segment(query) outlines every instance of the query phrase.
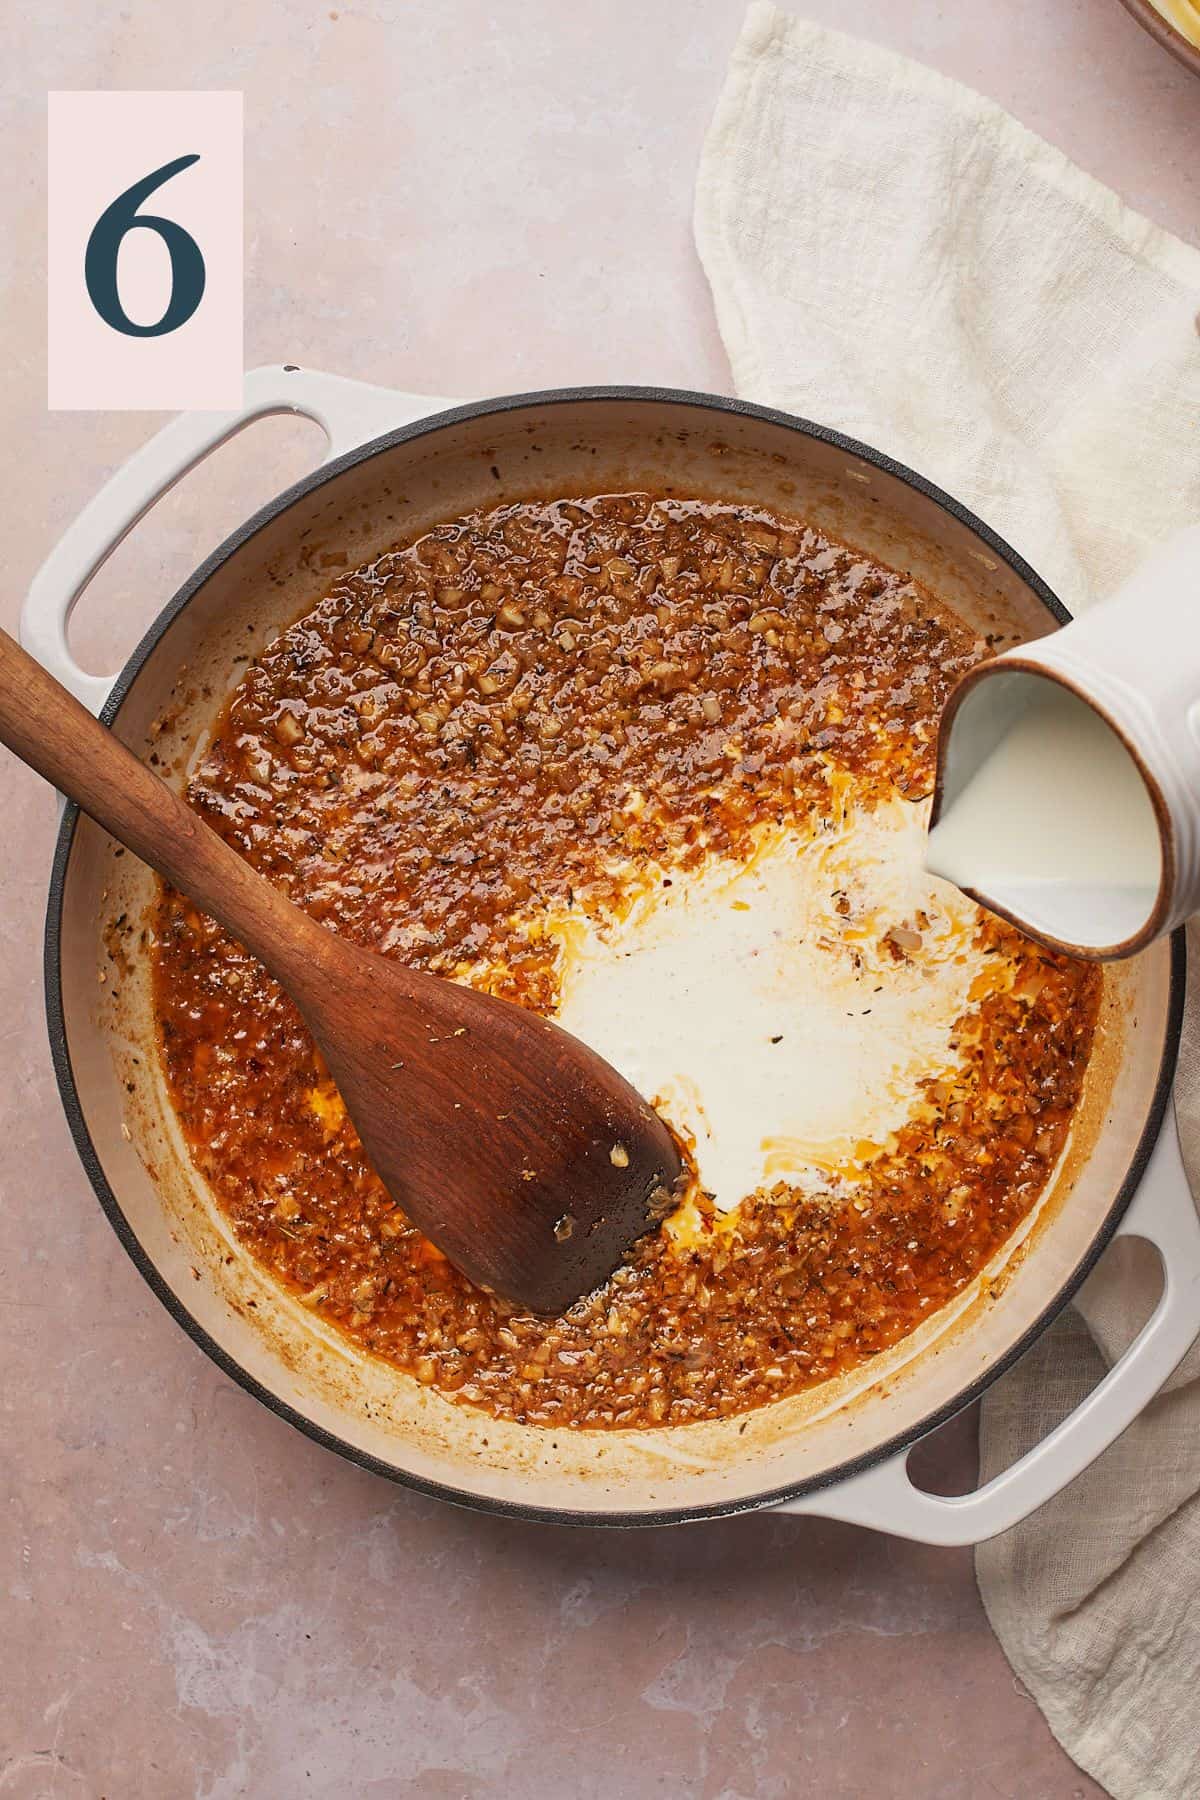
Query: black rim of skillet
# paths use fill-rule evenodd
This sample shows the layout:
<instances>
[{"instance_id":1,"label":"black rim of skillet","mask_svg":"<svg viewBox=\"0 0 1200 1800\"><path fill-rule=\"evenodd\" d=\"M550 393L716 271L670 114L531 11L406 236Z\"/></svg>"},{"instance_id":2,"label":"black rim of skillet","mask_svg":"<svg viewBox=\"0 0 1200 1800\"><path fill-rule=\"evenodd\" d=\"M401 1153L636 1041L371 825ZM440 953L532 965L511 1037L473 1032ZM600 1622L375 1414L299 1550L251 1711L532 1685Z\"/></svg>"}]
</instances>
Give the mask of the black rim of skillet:
<instances>
[{"instance_id":1,"label":"black rim of skillet","mask_svg":"<svg viewBox=\"0 0 1200 1800\"><path fill-rule=\"evenodd\" d=\"M60 949L65 884L79 808L67 805L58 834L49 889L44 946L44 980L50 1046L60 1094L76 1149L105 1214L133 1263L175 1321L227 1376L306 1436L362 1468L424 1494L482 1512L561 1525L647 1527L720 1518L762 1510L820 1492L909 1448L972 1402L1018 1360L1073 1296L1110 1242L1139 1185L1160 1130L1172 1086L1182 1021L1185 978L1185 933L1173 932L1166 1029L1159 1073L1138 1144L1113 1203L1080 1263L1016 1344L952 1399L901 1434L816 1476L734 1500L637 1511L558 1508L496 1498L414 1475L359 1449L309 1419L246 1372L193 1317L145 1253L105 1175L90 1134L76 1084L65 1030ZM101 712L102 723L111 724L150 652L200 587L234 552L299 499L342 472L395 445L438 432L442 427L490 414L593 401L695 407L699 412L749 416L831 445L903 482L965 525L1026 584L1060 625L1071 616L1060 600L1010 546L962 504L916 472L840 432L784 412L740 400L684 390L607 385L516 394L450 408L383 435L324 464L280 494L224 540L168 602L127 661Z\"/></svg>"}]
</instances>

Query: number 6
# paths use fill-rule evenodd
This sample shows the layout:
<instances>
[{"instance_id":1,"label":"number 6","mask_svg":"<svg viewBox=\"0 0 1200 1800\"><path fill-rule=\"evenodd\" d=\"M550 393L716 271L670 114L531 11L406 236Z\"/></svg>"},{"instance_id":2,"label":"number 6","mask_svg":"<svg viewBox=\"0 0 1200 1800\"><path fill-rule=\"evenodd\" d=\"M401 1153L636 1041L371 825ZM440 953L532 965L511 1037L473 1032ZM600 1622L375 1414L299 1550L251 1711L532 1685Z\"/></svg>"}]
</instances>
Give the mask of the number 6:
<instances>
[{"instance_id":1,"label":"number 6","mask_svg":"<svg viewBox=\"0 0 1200 1800\"><path fill-rule=\"evenodd\" d=\"M206 271L202 253L192 236L175 221L152 215L140 215L136 208L168 179L200 160L196 154L179 157L127 188L101 215L90 234L84 258L84 275L88 294L100 318L113 329L132 337L154 337L168 334L188 321L197 309L205 291ZM140 325L130 319L122 306L117 283L118 254L125 233L140 227L157 232L166 247L171 261L171 294L165 311L156 324Z\"/></svg>"}]
</instances>

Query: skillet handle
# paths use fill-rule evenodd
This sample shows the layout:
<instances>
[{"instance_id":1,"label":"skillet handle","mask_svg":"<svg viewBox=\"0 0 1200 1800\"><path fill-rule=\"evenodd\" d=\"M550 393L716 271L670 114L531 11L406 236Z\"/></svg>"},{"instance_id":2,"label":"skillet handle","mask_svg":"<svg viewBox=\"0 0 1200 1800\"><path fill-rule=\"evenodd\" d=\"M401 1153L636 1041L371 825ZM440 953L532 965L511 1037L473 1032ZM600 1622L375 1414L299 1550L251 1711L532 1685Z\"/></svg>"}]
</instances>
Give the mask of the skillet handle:
<instances>
[{"instance_id":1,"label":"skillet handle","mask_svg":"<svg viewBox=\"0 0 1200 1800\"><path fill-rule=\"evenodd\" d=\"M320 426L327 437L326 462L363 443L456 403L405 393L289 365L271 365L252 370L245 377L242 407L229 413L189 412L174 418L118 469L67 529L34 578L22 610L19 632L21 644L93 713L100 713L116 677L91 675L78 667L67 642L68 620L88 584L119 543L160 498L207 455L255 420L278 414L304 415Z\"/></svg>"},{"instance_id":2,"label":"skillet handle","mask_svg":"<svg viewBox=\"0 0 1200 1800\"><path fill-rule=\"evenodd\" d=\"M1165 1287L1155 1311L1131 1346L1078 1408L1012 1466L972 1493L951 1497L931 1495L916 1487L907 1474L908 1449L823 1491L781 1505L776 1511L823 1516L857 1524L916 1541L945 1546L972 1545L1013 1527L1065 1488L1124 1431L1156 1394L1200 1332L1200 1222L1183 1165L1173 1104L1169 1103L1160 1134L1135 1197L1118 1229L1118 1234L1145 1237L1160 1250Z\"/></svg>"}]
</instances>

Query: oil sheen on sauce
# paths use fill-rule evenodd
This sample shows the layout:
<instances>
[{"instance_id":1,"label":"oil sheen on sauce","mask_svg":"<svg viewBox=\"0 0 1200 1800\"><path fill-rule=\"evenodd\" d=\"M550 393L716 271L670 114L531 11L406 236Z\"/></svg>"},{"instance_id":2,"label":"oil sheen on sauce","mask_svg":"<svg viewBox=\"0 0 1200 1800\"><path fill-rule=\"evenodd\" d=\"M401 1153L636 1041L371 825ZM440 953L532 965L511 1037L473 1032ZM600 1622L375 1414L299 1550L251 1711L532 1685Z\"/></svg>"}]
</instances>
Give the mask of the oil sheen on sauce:
<instances>
[{"instance_id":1,"label":"oil sheen on sauce","mask_svg":"<svg viewBox=\"0 0 1200 1800\"><path fill-rule=\"evenodd\" d=\"M929 835L924 863L932 872L998 906L1029 933L1094 950L1119 944L1140 931L1151 915L1160 883L1162 852L1154 806L1138 767L1117 734L1093 708L1058 682L1017 673L980 682L964 702L954 722L947 764L951 784L955 778L957 742L969 772L957 787L949 786L945 807ZM977 720L1001 682L1013 683L1003 704L1015 709L1010 721L977 761L972 739Z\"/></svg>"}]
</instances>

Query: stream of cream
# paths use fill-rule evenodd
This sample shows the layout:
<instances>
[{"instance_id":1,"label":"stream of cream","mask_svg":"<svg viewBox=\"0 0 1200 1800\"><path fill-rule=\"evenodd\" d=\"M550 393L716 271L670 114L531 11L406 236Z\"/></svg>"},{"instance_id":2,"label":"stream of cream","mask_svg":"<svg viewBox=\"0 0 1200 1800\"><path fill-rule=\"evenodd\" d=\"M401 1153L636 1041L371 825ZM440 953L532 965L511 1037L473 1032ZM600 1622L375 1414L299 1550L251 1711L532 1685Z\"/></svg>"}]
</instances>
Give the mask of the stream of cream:
<instances>
[{"instance_id":1,"label":"stream of cream","mask_svg":"<svg viewBox=\"0 0 1200 1800\"><path fill-rule=\"evenodd\" d=\"M808 837L782 829L763 831L752 859L737 864L713 857L691 873L643 878L618 918L595 918L580 907L541 922L561 945L559 1022L614 1064L695 1146L701 1182L727 1212L758 1188L779 1182L827 1192L882 1147L920 1101L920 1082L956 1066L955 1024L971 1002L1006 977L1003 964L973 946L977 910L960 893L921 868L929 804L893 799L870 811L857 805L844 777L831 828Z\"/></svg>"}]
</instances>

